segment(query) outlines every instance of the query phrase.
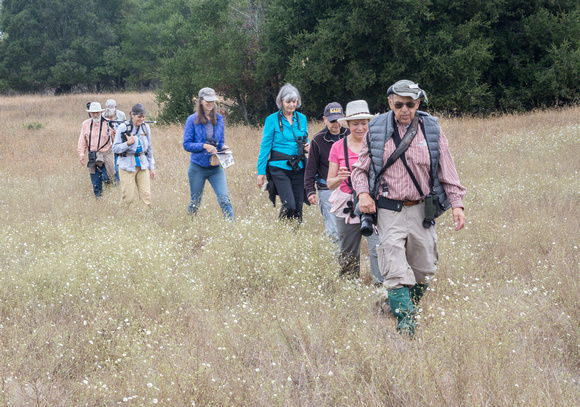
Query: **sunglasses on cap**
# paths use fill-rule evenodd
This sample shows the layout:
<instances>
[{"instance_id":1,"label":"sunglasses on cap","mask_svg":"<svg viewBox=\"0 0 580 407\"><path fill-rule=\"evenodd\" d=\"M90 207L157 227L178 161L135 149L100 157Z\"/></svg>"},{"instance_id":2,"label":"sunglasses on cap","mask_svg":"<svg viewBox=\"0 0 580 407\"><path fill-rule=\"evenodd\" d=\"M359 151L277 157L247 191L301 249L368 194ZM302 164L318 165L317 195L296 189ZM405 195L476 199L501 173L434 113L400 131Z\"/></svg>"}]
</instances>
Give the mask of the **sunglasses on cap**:
<instances>
[{"instance_id":1,"label":"sunglasses on cap","mask_svg":"<svg viewBox=\"0 0 580 407\"><path fill-rule=\"evenodd\" d=\"M401 102L394 102L393 104L395 109L400 109L404 106L405 106L410 109L414 108L418 102L410 101L405 103Z\"/></svg>"}]
</instances>

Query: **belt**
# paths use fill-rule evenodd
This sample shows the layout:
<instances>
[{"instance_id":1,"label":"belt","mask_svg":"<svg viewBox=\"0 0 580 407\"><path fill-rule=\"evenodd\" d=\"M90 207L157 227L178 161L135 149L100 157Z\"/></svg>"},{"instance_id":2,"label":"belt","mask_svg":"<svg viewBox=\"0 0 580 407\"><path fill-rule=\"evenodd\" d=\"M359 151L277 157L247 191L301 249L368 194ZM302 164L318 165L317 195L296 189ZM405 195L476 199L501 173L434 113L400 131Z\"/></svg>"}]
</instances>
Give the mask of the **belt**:
<instances>
[{"instance_id":1,"label":"belt","mask_svg":"<svg viewBox=\"0 0 580 407\"><path fill-rule=\"evenodd\" d=\"M139 153L122 153L117 155L123 157L132 156L137 156L137 157L145 153L141 152Z\"/></svg>"},{"instance_id":2,"label":"belt","mask_svg":"<svg viewBox=\"0 0 580 407\"><path fill-rule=\"evenodd\" d=\"M409 200L407 201L402 201L402 205L408 207L416 205L422 202L421 200Z\"/></svg>"},{"instance_id":3,"label":"belt","mask_svg":"<svg viewBox=\"0 0 580 407\"><path fill-rule=\"evenodd\" d=\"M422 200L408 200L404 201L394 200L381 196L380 195L377 202L377 206L380 208L386 209L399 212L401 211L403 206L408 207L416 205L422 202Z\"/></svg>"}]
</instances>

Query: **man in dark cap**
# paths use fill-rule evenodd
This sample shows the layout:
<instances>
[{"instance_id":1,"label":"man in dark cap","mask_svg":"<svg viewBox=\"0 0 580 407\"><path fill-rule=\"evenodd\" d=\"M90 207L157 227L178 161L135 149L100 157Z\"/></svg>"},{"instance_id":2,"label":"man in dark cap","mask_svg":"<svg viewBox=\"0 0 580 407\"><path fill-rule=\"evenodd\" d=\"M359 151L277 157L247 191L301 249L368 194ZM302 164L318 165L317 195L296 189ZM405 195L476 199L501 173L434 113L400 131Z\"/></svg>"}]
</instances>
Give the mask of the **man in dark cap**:
<instances>
[{"instance_id":1,"label":"man in dark cap","mask_svg":"<svg viewBox=\"0 0 580 407\"><path fill-rule=\"evenodd\" d=\"M335 217L330 211L331 206L328 201L330 196L333 191L328 189L326 182L328 172L329 164L328 160L331 147L334 143L350 133L350 129L342 127L338 119L344 117L342 106L336 102L331 102L324 108L323 120L326 126L313 137L311 144L307 163L304 176L304 183L305 193L311 205L318 204L325 223L325 234L335 242L338 241L338 235L336 230ZM316 192L318 188L318 199Z\"/></svg>"},{"instance_id":2,"label":"man in dark cap","mask_svg":"<svg viewBox=\"0 0 580 407\"><path fill-rule=\"evenodd\" d=\"M465 223L463 203L466 190L461 184L449 148L448 142L435 117L418 110L422 100L427 101L426 92L410 80L400 80L387 90L390 111L378 116L369 123L369 131L351 175L352 183L359 199L359 210L364 214L376 214L376 223L381 242L377 250L381 272L385 277L384 284L388 291L388 302L397 322L397 331L414 336L416 324L415 316L419 301L425 293L435 273L438 255L435 218L451 207L456 230L462 229Z\"/></svg>"}]
</instances>

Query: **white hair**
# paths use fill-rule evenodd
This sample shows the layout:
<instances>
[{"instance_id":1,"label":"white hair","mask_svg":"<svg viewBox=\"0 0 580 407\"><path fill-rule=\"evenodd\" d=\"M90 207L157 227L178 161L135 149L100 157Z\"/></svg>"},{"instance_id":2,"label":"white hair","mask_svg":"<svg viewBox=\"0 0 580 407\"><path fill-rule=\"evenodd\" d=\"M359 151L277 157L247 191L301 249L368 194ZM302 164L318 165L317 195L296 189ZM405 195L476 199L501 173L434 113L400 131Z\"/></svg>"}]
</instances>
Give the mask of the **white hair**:
<instances>
[{"instance_id":1,"label":"white hair","mask_svg":"<svg viewBox=\"0 0 580 407\"><path fill-rule=\"evenodd\" d=\"M292 101L296 100L297 104L297 108L301 106L301 98L299 93L297 89L293 85L289 84L285 84L280 90L277 96L276 101L277 107L282 110L282 101Z\"/></svg>"}]
</instances>

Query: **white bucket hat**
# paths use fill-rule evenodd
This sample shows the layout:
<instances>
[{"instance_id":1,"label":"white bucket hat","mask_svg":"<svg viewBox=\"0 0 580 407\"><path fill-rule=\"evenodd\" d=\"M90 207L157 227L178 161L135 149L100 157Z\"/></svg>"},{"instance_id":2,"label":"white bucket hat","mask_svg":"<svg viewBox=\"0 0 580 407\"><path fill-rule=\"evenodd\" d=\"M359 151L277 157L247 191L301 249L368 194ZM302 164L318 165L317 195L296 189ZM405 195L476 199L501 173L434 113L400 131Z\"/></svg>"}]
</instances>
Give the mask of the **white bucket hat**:
<instances>
[{"instance_id":1,"label":"white bucket hat","mask_svg":"<svg viewBox=\"0 0 580 407\"><path fill-rule=\"evenodd\" d=\"M103 112L105 109L102 108L100 103L98 102L92 102L89 107L86 111L90 113L93 112Z\"/></svg>"},{"instance_id":2,"label":"white bucket hat","mask_svg":"<svg viewBox=\"0 0 580 407\"><path fill-rule=\"evenodd\" d=\"M375 115L370 114L367 102L364 100L356 100L348 103L346 107L345 117L337 119L338 122L342 124L348 121L353 120L374 119Z\"/></svg>"}]
</instances>

